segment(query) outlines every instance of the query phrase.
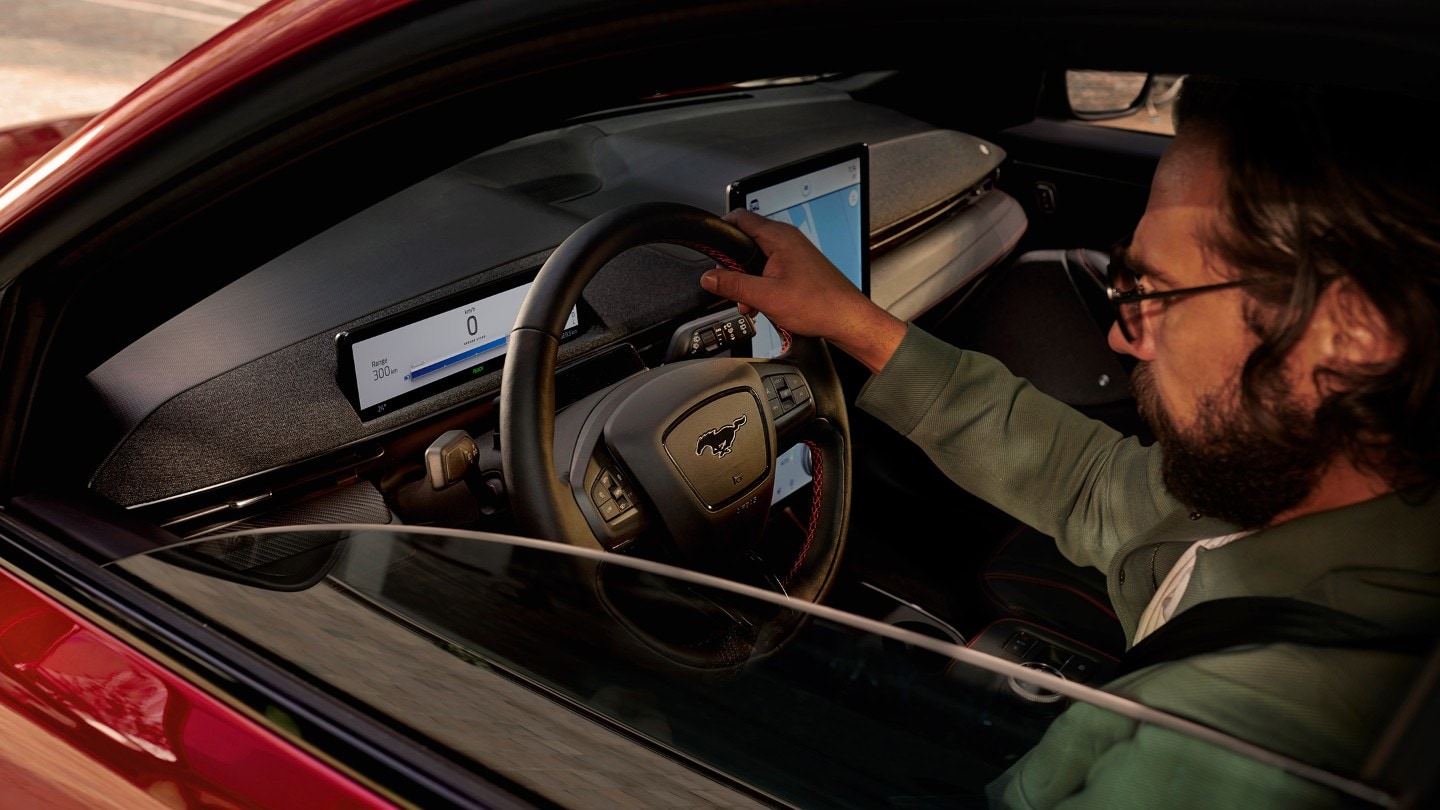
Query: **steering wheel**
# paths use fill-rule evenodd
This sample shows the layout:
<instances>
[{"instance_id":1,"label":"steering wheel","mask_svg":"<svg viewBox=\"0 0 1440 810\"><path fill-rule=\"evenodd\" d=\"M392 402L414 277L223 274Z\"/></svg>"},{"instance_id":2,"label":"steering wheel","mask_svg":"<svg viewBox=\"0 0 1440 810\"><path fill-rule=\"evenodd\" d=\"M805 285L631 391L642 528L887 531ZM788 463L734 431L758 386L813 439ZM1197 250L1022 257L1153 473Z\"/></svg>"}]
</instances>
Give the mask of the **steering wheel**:
<instances>
[{"instance_id":1,"label":"steering wheel","mask_svg":"<svg viewBox=\"0 0 1440 810\"><path fill-rule=\"evenodd\" d=\"M597 271L624 251L652 243L668 243L693 249L728 267L759 274L766 258L750 237L720 217L686 204L659 202L624 206L593 218L561 243L539 270L511 330L500 392L499 434L503 476L517 526L524 534L623 554L648 545L664 548L672 564L721 575L762 570L759 581L796 599L819 602L829 590L844 547L851 501L851 444L844 393L827 345L820 339L789 335L784 353L773 359L714 357L673 362L636 373L557 412L556 383L558 348L568 315ZM770 521L778 453L795 443L805 443L812 459L813 503L801 529L802 538L779 557L758 545ZM630 627L652 647L685 664L710 667L734 662L736 633L725 639L670 638L641 621ZM738 631L752 654L784 640L771 626Z\"/></svg>"}]
</instances>

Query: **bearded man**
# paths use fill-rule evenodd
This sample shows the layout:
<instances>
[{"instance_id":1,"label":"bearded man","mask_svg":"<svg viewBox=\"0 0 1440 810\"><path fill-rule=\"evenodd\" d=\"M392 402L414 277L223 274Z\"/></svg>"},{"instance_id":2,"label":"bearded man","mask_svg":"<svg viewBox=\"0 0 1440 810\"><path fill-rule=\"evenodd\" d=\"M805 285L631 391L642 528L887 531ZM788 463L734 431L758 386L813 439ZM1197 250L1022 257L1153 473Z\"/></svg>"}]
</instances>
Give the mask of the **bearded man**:
<instances>
[{"instance_id":1,"label":"bearded man","mask_svg":"<svg viewBox=\"0 0 1440 810\"><path fill-rule=\"evenodd\" d=\"M1379 640L1433 638L1440 621L1440 253L1440 173L1427 135L1378 127L1386 101L1339 89L1300 88L1189 77L1177 105L1177 133L1156 169L1145 213L1110 263L1111 348L1137 359L1132 388L1157 441L1143 445L1039 392L987 356L957 348L890 315L856 291L797 230L741 210L727 214L769 257L762 277L712 269L701 285L792 332L823 337L871 370L856 403L914 441L959 485L1049 535L1069 560L1107 572L1110 597L1131 649L1195 607L1240 599L1277 599L1331 612L1375 644L1246 643L1141 667L1107 684L1105 689L1326 769L1356 776L1422 666L1420 651ZM1051 725L1042 741L990 788L992 803L1005 807L1124 806L1143 796L1148 807L1344 805L1339 792L1182 735L1077 702Z\"/></svg>"}]
</instances>

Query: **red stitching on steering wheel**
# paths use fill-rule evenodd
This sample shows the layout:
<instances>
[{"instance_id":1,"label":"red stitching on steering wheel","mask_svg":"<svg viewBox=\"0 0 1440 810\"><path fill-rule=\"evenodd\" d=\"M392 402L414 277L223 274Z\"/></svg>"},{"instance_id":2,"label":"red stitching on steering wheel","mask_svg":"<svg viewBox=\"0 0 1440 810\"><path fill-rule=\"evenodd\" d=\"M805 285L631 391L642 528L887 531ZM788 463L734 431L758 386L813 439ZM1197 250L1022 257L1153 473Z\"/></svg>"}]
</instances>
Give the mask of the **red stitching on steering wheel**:
<instances>
[{"instance_id":1,"label":"red stitching on steering wheel","mask_svg":"<svg viewBox=\"0 0 1440 810\"><path fill-rule=\"evenodd\" d=\"M697 243L681 241L676 240L675 244L690 248L705 255L733 271L744 272L743 267L736 260L725 253L710 246Z\"/></svg>"},{"instance_id":2,"label":"red stitching on steering wheel","mask_svg":"<svg viewBox=\"0 0 1440 810\"><path fill-rule=\"evenodd\" d=\"M772 323L772 324L781 337L782 341L781 353L789 352L792 342L792 334L782 327L776 325Z\"/></svg>"},{"instance_id":3,"label":"red stitching on steering wheel","mask_svg":"<svg viewBox=\"0 0 1440 810\"><path fill-rule=\"evenodd\" d=\"M806 439L805 443L811 454L813 470L812 499L809 522L804 541L796 560L782 583L788 586L798 572L813 542L818 525L822 498L823 470L823 455L817 443Z\"/></svg>"}]
</instances>

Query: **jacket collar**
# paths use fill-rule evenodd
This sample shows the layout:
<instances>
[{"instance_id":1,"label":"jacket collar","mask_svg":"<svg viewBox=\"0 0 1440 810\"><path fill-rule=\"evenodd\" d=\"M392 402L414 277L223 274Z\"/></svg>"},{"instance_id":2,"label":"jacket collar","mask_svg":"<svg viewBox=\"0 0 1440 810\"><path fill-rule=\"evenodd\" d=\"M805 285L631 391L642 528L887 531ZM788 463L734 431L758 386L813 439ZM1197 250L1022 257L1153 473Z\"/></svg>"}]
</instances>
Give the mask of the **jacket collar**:
<instances>
[{"instance_id":1,"label":"jacket collar","mask_svg":"<svg viewBox=\"0 0 1440 810\"><path fill-rule=\"evenodd\" d=\"M1393 493L1342 508L1307 515L1255 533L1217 549L1200 550L1189 586L1177 609L1181 611L1197 602L1233 596L1265 595L1293 597L1344 610L1397 631L1427 630L1440 622L1440 486L1432 485L1417 489Z\"/></svg>"}]
</instances>

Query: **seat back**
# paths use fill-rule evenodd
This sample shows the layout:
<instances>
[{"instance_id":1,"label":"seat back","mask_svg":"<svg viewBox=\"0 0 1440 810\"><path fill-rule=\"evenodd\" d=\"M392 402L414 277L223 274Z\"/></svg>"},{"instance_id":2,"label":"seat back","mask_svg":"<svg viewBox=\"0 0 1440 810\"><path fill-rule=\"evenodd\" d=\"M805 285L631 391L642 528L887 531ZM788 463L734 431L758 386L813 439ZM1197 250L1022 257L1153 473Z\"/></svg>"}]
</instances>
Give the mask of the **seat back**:
<instances>
[{"instance_id":1,"label":"seat back","mask_svg":"<svg viewBox=\"0 0 1440 810\"><path fill-rule=\"evenodd\" d=\"M951 318L955 331L945 337L958 345L996 357L1013 373L1030 381L1036 388L1121 431L1149 441L1149 433L1138 418L1129 380L1134 358L1115 353L1107 343L1114 316L1105 291L1108 254L1091 248L1030 251L992 272L965 307L967 316ZM1052 629L1103 652L1116 655L1124 650L1124 637L1110 604L1103 571L1076 566L1057 552L1053 539L1017 521L980 570L981 589L1001 617L1015 617Z\"/></svg>"}]
</instances>

